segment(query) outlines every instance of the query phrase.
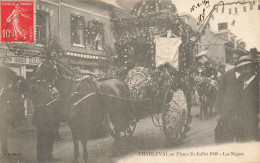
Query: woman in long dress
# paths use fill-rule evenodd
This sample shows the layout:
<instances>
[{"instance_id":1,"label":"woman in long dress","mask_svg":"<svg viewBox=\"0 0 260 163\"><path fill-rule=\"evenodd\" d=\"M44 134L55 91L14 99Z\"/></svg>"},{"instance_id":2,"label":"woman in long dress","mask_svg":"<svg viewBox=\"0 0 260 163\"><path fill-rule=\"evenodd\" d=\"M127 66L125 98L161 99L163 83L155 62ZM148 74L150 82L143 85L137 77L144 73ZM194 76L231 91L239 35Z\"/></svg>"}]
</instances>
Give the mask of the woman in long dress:
<instances>
[{"instance_id":1,"label":"woman in long dress","mask_svg":"<svg viewBox=\"0 0 260 163\"><path fill-rule=\"evenodd\" d=\"M28 32L21 27L20 18L20 16L27 18L28 18L30 17L26 15L26 11L27 12L24 8L21 8L19 4L16 4L15 8L8 18L7 19L6 21L9 23L12 23L13 30L15 38L14 40L16 40L19 38L17 37L21 37L25 40L26 39L26 35Z\"/></svg>"}]
</instances>

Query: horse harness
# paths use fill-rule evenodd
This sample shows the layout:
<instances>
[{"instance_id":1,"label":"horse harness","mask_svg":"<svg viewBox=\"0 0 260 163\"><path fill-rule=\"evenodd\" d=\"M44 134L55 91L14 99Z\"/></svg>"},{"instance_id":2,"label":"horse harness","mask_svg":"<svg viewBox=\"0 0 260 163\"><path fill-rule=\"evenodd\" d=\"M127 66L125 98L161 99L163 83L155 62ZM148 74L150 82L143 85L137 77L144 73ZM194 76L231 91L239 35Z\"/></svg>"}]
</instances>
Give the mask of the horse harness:
<instances>
[{"instance_id":1,"label":"horse harness","mask_svg":"<svg viewBox=\"0 0 260 163\"><path fill-rule=\"evenodd\" d=\"M76 106L83 101L88 98L94 95L99 95L99 97L104 96L115 98L119 100L133 101L135 102L139 101L137 100L121 97L114 95L102 92L101 88L101 84L99 83L98 82L95 78L91 78L91 80L97 89L97 91L95 92L90 93L86 95L80 99L76 101L73 105ZM77 90L77 89L79 85L82 80L73 86L76 86L72 88L75 90ZM87 78L88 77L84 77L83 80ZM75 95L78 92L74 92Z\"/></svg>"},{"instance_id":2,"label":"horse harness","mask_svg":"<svg viewBox=\"0 0 260 163\"><path fill-rule=\"evenodd\" d=\"M103 95L110 97L122 100L134 101L138 101L139 100L128 99L130 98L125 98L117 96L111 94L103 93L101 90L101 84L94 78L88 75L82 77L77 79L69 77L65 75L61 75L58 71L56 66L55 68L56 70L56 74L61 77L63 77L67 79L73 80L73 84L72 91L71 95L73 96L77 94L79 94L78 91L79 86L81 82L82 82L86 79L90 78L90 80L94 85L97 91L95 92L90 93L81 98L75 102L74 102L73 106L76 106L84 100L94 95L105 96ZM49 105L56 101L61 99L55 98L46 105ZM56 85L54 84L51 86L53 87ZM54 80L53 83L55 83Z\"/></svg>"}]
</instances>

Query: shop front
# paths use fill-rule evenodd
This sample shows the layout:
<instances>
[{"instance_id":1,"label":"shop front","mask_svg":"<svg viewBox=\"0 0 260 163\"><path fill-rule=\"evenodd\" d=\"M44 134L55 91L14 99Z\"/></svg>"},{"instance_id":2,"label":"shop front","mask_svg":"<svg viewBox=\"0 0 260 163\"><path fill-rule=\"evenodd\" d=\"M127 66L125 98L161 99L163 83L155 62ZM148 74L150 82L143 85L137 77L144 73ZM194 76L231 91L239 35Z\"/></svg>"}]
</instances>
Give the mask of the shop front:
<instances>
[{"instance_id":1,"label":"shop front","mask_svg":"<svg viewBox=\"0 0 260 163\"><path fill-rule=\"evenodd\" d=\"M33 70L37 65L40 61L40 59L39 57L31 56L18 56L4 49L1 49L0 52L0 63L6 67L12 70L18 75L22 76L23 77L27 80L30 80L30 78L32 75ZM28 98L25 102L25 115L26 119L22 125L16 128L15 129L15 130L22 131L29 130L34 128L31 122L32 117L34 110L33 104L31 100L29 99ZM34 52L36 54L40 52Z\"/></svg>"}]
</instances>

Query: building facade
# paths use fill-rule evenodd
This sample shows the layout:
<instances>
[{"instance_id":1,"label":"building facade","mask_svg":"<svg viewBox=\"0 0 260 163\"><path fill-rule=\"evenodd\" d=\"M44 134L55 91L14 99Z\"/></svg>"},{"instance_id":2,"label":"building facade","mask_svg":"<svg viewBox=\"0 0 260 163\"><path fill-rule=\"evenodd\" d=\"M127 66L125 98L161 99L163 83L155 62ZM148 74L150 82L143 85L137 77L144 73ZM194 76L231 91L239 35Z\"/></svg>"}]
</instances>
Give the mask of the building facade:
<instances>
[{"instance_id":1,"label":"building facade","mask_svg":"<svg viewBox=\"0 0 260 163\"><path fill-rule=\"evenodd\" d=\"M40 61L42 59L39 57L47 46L55 41L58 46L62 49L61 58L63 62L72 67L78 67L83 74L86 71L91 71L97 74L105 72L108 64L108 57L106 51L106 47L114 48L113 47L114 38L111 29L110 23L112 16L112 12L115 12L119 15L125 16L129 12L116 3L111 4L101 0L93 1L83 0L79 1L61 0L37 0L35 3L35 44L22 44L16 45L0 44L0 62L17 73L29 80L32 75L33 70ZM34 111L32 102L28 99L26 102L26 112L28 123L22 128L31 128L31 117ZM17 52L19 48L21 49L21 53Z\"/></svg>"},{"instance_id":2,"label":"building facade","mask_svg":"<svg viewBox=\"0 0 260 163\"><path fill-rule=\"evenodd\" d=\"M244 42L239 42L236 38L237 36L230 32L230 31L227 26L226 27L223 23L219 23L220 28L217 29L219 30L215 30L209 27L205 28L198 43L198 55L203 55L213 64L217 66L228 66L233 65L232 59L233 57L233 53L234 49L238 48L246 53L245 47L243 43ZM192 27L194 31L198 31L201 25L197 25L198 20L186 13L181 13L180 16L184 21Z\"/></svg>"}]
</instances>

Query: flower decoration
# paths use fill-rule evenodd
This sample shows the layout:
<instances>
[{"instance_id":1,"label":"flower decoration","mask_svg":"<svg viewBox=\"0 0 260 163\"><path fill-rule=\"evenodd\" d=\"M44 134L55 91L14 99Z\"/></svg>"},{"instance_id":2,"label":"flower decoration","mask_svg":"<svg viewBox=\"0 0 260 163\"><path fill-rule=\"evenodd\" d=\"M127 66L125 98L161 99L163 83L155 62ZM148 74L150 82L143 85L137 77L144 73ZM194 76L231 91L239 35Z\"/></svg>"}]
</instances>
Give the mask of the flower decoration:
<instances>
[{"instance_id":1,"label":"flower decoration","mask_svg":"<svg viewBox=\"0 0 260 163\"><path fill-rule=\"evenodd\" d=\"M115 46L116 54L118 57L114 59L114 64L118 67L129 71L134 67L144 67L150 69L151 76L152 76L148 86L154 91L156 95L160 94L161 89L171 85L174 89L181 88L188 88L189 86L194 87L193 85L188 83L193 74L196 69L193 69L194 57L197 47L194 41L190 40L196 34L189 25L184 22L176 13L177 10L174 4L169 0L160 1L156 0L151 1L147 0L142 0L134 5L131 15L126 18L117 19L119 18L112 19L112 27L116 41ZM179 50L179 65L180 73L170 68L155 69L155 47L154 38L158 35L162 35L169 30L178 37L181 37L182 41ZM170 72L171 76L170 78L166 70ZM124 79L125 79L127 73L126 71ZM129 51L130 47L133 49ZM125 49L129 49L126 52Z\"/></svg>"},{"instance_id":2,"label":"flower decoration","mask_svg":"<svg viewBox=\"0 0 260 163\"><path fill-rule=\"evenodd\" d=\"M86 38L88 41L88 43L92 44L92 47L91 48L95 50L99 50L97 48L97 41L101 41L103 45L105 41L105 24L101 22L98 20L91 20L90 22L89 20L87 27L85 28Z\"/></svg>"}]
</instances>

